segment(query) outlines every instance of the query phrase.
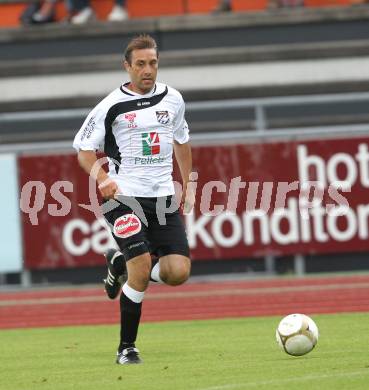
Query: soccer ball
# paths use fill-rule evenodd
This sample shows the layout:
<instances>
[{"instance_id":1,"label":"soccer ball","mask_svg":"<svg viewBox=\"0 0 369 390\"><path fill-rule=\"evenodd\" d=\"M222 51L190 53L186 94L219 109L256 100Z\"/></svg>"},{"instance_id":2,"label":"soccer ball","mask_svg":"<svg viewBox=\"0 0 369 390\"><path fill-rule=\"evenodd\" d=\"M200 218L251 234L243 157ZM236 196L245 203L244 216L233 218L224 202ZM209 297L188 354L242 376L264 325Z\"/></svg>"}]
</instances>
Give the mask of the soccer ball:
<instances>
[{"instance_id":1,"label":"soccer ball","mask_svg":"<svg viewBox=\"0 0 369 390\"><path fill-rule=\"evenodd\" d=\"M292 314L283 318L280 322L276 330L276 340L280 347L287 353L294 356L301 356L306 354L314 348L318 341L319 333L317 326L311 318L303 314Z\"/></svg>"}]
</instances>

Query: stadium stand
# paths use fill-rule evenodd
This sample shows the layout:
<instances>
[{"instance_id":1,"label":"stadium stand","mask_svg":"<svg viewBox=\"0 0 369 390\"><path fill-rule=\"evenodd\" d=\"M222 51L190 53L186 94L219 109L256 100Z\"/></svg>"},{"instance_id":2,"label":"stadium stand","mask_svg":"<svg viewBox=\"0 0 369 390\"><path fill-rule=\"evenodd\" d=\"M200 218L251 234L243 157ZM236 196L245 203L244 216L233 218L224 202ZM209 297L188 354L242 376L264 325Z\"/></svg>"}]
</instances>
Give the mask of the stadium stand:
<instances>
[{"instance_id":1,"label":"stadium stand","mask_svg":"<svg viewBox=\"0 0 369 390\"><path fill-rule=\"evenodd\" d=\"M49 139L69 140L81 120L87 107L91 107L107 92L121 82L124 75L120 70L123 46L133 34L143 31L150 33L159 41L161 53L161 77L180 89L188 102L237 98L249 98L327 93L360 92L368 90L367 58L369 51L369 6L363 5L349 8L297 8L258 12L179 16L130 20L121 24L95 23L83 26L65 26L58 24L17 29L3 29L0 39L0 87L3 92L0 98L0 136L2 142L33 141ZM360 123L367 118L366 101L347 104L303 106L292 111L288 107L268 110L268 125L272 128L304 125L346 123ZM254 111L236 108L221 114L207 110L188 113L194 133L229 129L255 129ZM53 110L53 117L58 119L50 132L50 122L44 114ZM62 110L77 110L69 117ZM311 72L311 65L315 66L316 72ZM333 61L335 72L330 70ZM31 114L32 123L26 119Z\"/></svg>"},{"instance_id":2,"label":"stadium stand","mask_svg":"<svg viewBox=\"0 0 369 390\"><path fill-rule=\"evenodd\" d=\"M127 2L128 12L131 18L156 17L166 15L179 15L185 13L184 1L180 0L174 0L169 2L164 0L154 2L150 0L131 0ZM30 1L28 0L5 0L1 5L0 22L0 26L7 27L19 25L19 16ZM113 0L93 0L91 4L97 15L98 19L105 20L113 5ZM63 1L59 1L57 6L56 17L56 21L61 21L68 15L64 5Z\"/></svg>"},{"instance_id":3,"label":"stadium stand","mask_svg":"<svg viewBox=\"0 0 369 390\"><path fill-rule=\"evenodd\" d=\"M174 0L170 1L164 0L157 0L154 2L150 0L127 0L127 6L128 12L131 18L137 18L156 17L170 15L178 15L202 13L208 13L215 9L218 2L217 0ZM19 25L19 16L32 0L2 0L0 3L1 10L0 15L0 27L10 27ZM269 5L268 0L232 0L231 4L233 12L254 11L259 11L267 9ZM307 7L320 7L347 6L355 2L352 0L305 0L303 4ZM93 0L92 5L97 15L98 19L104 20L112 8L113 0ZM60 0L57 6L56 15L56 20L61 21L66 17L67 13L62 0ZM284 6L284 1L270 2L276 6ZM287 6L289 2L285 2Z\"/></svg>"}]
</instances>

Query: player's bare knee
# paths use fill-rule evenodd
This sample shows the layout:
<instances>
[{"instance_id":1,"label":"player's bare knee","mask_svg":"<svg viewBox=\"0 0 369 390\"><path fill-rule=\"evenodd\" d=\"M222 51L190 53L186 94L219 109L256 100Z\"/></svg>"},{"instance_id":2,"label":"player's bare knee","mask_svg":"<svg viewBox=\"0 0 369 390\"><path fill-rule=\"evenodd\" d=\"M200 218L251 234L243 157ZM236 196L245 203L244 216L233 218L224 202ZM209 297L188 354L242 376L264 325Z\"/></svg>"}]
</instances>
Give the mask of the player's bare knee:
<instances>
[{"instance_id":1,"label":"player's bare knee","mask_svg":"<svg viewBox=\"0 0 369 390\"><path fill-rule=\"evenodd\" d=\"M180 285L186 282L188 279L190 275L190 263L188 262L182 261L184 262L178 262L175 264L171 265L171 266L166 275L164 275L164 282L169 285L174 286Z\"/></svg>"},{"instance_id":2,"label":"player's bare knee","mask_svg":"<svg viewBox=\"0 0 369 390\"><path fill-rule=\"evenodd\" d=\"M150 272L143 272L139 273L135 273L134 275L128 275L128 282L129 286L136 290L141 291L145 291L148 286L150 278Z\"/></svg>"},{"instance_id":3,"label":"player's bare knee","mask_svg":"<svg viewBox=\"0 0 369 390\"><path fill-rule=\"evenodd\" d=\"M172 286L176 286L180 285L184 283L188 280L189 276L189 272L184 272L181 274L177 274L173 276L173 279L170 279L169 283L168 284Z\"/></svg>"}]
</instances>

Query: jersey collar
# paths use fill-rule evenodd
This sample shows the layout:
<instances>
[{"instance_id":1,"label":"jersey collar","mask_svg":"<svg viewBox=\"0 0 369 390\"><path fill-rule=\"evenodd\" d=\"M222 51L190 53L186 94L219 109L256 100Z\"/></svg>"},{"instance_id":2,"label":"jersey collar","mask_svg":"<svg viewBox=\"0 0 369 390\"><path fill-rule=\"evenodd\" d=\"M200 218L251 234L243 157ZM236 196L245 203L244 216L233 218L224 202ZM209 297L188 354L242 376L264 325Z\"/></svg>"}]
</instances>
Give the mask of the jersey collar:
<instances>
[{"instance_id":1,"label":"jersey collar","mask_svg":"<svg viewBox=\"0 0 369 390\"><path fill-rule=\"evenodd\" d=\"M127 82L122 85L121 84L120 90L125 94L131 96L147 97L151 96L156 92L157 88L156 83L154 86L151 91L146 94L140 94L133 91L126 87L130 83L128 82Z\"/></svg>"}]
</instances>

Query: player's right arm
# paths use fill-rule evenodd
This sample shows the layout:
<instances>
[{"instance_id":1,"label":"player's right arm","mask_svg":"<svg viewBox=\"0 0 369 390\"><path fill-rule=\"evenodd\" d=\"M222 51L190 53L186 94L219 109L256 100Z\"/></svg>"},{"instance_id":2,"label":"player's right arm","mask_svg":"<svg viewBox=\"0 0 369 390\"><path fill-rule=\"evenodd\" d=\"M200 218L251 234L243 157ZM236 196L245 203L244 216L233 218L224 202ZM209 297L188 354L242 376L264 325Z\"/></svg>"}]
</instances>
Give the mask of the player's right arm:
<instances>
[{"instance_id":1,"label":"player's right arm","mask_svg":"<svg viewBox=\"0 0 369 390\"><path fill-rule=\"evenodd\" d=\"M78 160L80 165L85 171L88 174L98 183L98 188L102 197L106 199L114 198L115 195L118 191L118 187L116 183L111 179L109 177L105 170L104 170L100 164L95 151L87 150L80 150L78 153Z\"/></svg>"},{"instance_id":2,"label":"player's right arm","mask_svg":"<svg viewBox=\"0 0 369 390\"><path fill-rule=\"evenodd\" d=\"M105 136L105 127L104 123L106 112L100 104L93 109L88 116L74 139L73 146L78 152L78 160L80 165L88 175L95 179L98 184L99 191L104 198L109 199L114 197L118 190L118 186L108 175L101 165L96 153L104 142Z\"/></svg>"}]
</instances>

